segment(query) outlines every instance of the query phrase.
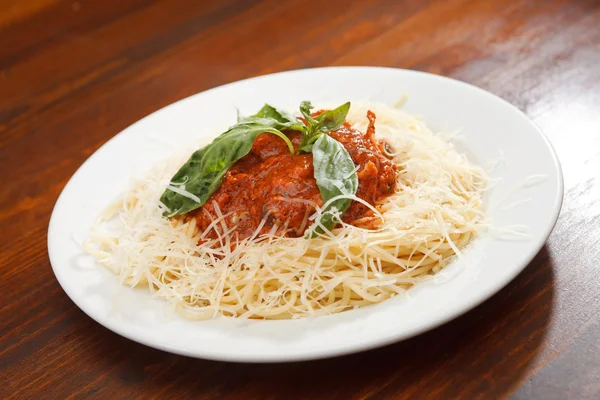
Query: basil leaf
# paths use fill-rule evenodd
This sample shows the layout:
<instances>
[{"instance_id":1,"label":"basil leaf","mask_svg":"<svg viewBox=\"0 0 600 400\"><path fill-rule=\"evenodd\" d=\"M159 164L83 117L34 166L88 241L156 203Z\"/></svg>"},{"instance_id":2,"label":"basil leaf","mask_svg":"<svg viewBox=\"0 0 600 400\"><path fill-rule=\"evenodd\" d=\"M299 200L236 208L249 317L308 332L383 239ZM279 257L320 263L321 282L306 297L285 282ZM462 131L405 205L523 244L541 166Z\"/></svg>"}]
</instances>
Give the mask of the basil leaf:
<instances>
[{"instance_id":1,"label":"basil leaf","mask_svg":"<svg viewBox=\"0 0 600 400\"><path fill-rule=\"evenodd\" d=\"M296 119L288 113L286 111L280 110L275 107L268 104L265 104L256 114L251 117L264 118L271 118L279 122L285 123L290 122L296 121Z\"/></svg>"},{"instance_id":2,"label":"basil leaf","mask_svg":"<svg viewBox=\"0 0 600 400\"><path fill-rule=\"evenodd\" d=\"M300 111L303 116L306 120L307 122L307 127L311 127L310 126L315 124L316 123L315 119L311 116L311 111L313 107L310 101L302 101L300 107Z\"/></svg>"},{"instance_id":3,"label":"basil leaf","mask_svg":"<svg viewBox=\"0 0 600 400\"><path fill-rule=\"evenodd\" d=\"M313 157L314 175L324 203L333 198L340 195L355 195L358 188L358 177L355 170L354 162L342 144L326 134L322 134L314 143L312 149ZM332 214L326 214L334 207L342 213L348 208L352 201L351 199L342 198L333 202L322 212L327 213L321 216L320 222L326 229L331 229L335 226L337 222ZM312 230L314 237L323 232L319 226Z\"/></svg>"},{"instance_id":4,"label":"basil leaf","mask_svg":"<svg viewBox=\"0 0 600 400\"><path fill-rule=\"evenodd\" d=\"M209 145L193 153L190 158L171 179L171 185L180 186L188 192L199 198L200 202L175 192L167 188L160 198L161 202L172 211L164 212L164 216L170 216L187 213L205 204L209 198L219 187L226 173L234 163L249 153L257 136L262 133L272 133L284 139L293 153L293 145L287 136L272 126L277 124L270 119L260 119L261 122L255 121L242 122L232 127L227 131L219 136ZM264 123L271 120L270 124Z\"/></svg>"},{"instance_id":5,"label":"basil leaf","mask_svg":"<svg viewBox=\"0 0 600 400\"><path fill-rule=\"evenodd\" d=\"M346 120L347 115L349 111L351 103L348 102L332 110L327 111L319 115L316 119L318 123L318 129L323 132L333 131L339 128Z\"/></svg>"},{"instance_id":6,"label":"basil leaf","mask_svg":"<svg viewBox=\"0 0 600 400\"><path fill-rule=\"evenodd\" d=\"M282 110L276 108L266 103L257 114L243 119L242 122L247 121L255 121L265 123L267 119L273 127L279 130L291 130L302 131L306 128L301 122L292 115Z\"/></svg>"}]
</instances>

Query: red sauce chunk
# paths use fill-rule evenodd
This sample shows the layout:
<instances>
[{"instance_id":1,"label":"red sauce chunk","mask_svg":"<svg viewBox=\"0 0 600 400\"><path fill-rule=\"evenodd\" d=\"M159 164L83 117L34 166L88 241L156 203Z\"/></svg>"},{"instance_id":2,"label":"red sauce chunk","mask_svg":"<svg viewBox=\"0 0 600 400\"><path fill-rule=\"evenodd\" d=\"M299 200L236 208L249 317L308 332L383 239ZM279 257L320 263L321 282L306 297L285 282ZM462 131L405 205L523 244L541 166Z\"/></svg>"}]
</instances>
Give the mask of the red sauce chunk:
<instances>
[{"instance_id":1,"label":"red sauce chunk","mask_svg":"<svg viewBox=\"0 0 600 400\"><path fill-rule=\"evenodd\" d=\"M265 133L258 136L250 152L233 166L226 174L219 189L211 196L205 205L193 212L201 231L205 231L218 216L217 205L222 216L226 214L225 224L240 240L252 236L266 217L265 221L258 233L263 234L273 230L278 236L297 237L302 236L310 223L308 217L314 213L315 209L314 205L323 206L323 201L314 176L312 153L291 154L288 147L282 139L272 134ZM394 192L396 181L396 165L382 153L383 145L374 138L375 130L374 126L375 114L369 111L368 116L370 122L366 134L352 128L347 122L337 130L327 133L343 145L358 168L357 172L359 183L357 196L372 205L377 203ZM344 222L351 223L372 215L372 211L363 204L353 201L350 206L343 215ZM295 132L286 132L297 150L301 139L301 133ZM207 233L209 237L216 237L215 231Z\"/></svg>"}]
</instances>

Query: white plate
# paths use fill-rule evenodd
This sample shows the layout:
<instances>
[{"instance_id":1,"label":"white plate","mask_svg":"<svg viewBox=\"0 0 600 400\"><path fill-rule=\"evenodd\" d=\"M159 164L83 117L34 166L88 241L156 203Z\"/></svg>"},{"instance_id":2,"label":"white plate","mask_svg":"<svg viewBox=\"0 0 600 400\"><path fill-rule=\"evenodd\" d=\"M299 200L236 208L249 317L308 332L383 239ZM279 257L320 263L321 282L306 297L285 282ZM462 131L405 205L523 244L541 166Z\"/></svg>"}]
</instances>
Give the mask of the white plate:
<instances>
[{"instance_id":1,"label":"white plate","mask_svg":"<svg viewBox=\"0 0 600 400\"><path fill-rule=\"evenodd\" d=\"M112 331L138 342L170 352L210 359L259 362L303 360L340 355L380 346L416 335L456 317L484 301L512 280L536 255L554 226L562 203L563 185L559 162L547 138L522 112L498 97L465 83L429 74L406 70L362 67L336 67L293 71L254 78L230 84L195 95L164 108L139 121L113 138L87 160L66 185L56 204L49 226L48 243L50 258L56 277L69 297L88 315ZM438 278L411 289L409 297L397 297L380 304L331 316L289 321L248 321L223 318L202 322L193 322L165 315L163 302L150 297L147 291L119 287L115 276L82 252L80 245L100 211L119 196L132 176L141 174L158 160L202 135L212 135L235 122L236 107L247 116L267 102L283 108L296 109L301 100L308 99L316 103L367 99L392 104L405 93L410 94L404 110L422 115L432 129L462 128L462 148L478 164L497 159L503 154L503 162L492 177L502 178L488 196L487 203L495 226L524 225L529 227L530 238L526 240L507 240L486 236L477 239L464 258L448 266ZM530 176L544 176L534 182L525 183ZM491 206L517 203L514 207Z\"/></svg>"}]
</instances>

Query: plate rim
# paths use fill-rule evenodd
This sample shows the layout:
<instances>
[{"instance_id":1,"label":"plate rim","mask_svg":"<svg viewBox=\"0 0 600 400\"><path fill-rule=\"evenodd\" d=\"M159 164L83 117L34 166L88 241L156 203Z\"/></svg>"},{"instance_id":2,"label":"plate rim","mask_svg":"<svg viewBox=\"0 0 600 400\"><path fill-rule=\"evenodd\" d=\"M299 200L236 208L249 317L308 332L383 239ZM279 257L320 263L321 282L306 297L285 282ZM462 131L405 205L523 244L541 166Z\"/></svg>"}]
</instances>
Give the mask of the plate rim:
<instances>
[{"instance_id":1,"label":"plate rim","mask_svg":"<svg viewBox=\"0 0 600 400\"><path fill-rule=\"evenodd\" d=\"M62 289L74 304L89 317L104 327L125 338L150 347L175 354L210 360L259 363L304 361L336 357L365 351L385 346L414 337L420 334L434 329L468 312L487 301L510 283L529 266L532 261L540 252L557 223L564 199L564 178L560 161L552 143L540 127L524 112L498 95L458 79L416 70L388 67L364 66L328 66L326 67L295 69L255 76L217 86L180 99L156 110L124 128L98 147L76 170L62 189L54 205L48 225L47 240L49 259L54 274ZM406 332L390 332L384 337L379 336L375 339L366 343L332 350L320 349L300 355L286 356L261 356L254 354L236 354L212 352L207 349L184 349L150 340L145 336L135 336L112 321L99 318L86 310L77 296L73 294L59 272L54 254L53 233L57 226L56 217L57 208L65 201L65 194L83 168L89 163L107 146L128 130L159 112L175 106L185 100L246 82L257 81L281 75L301 73L309 71L317 72L322 70L371 71L383 70L398 71L405 73L422 75L438 80L466 87L510 107L526 120L543 140L549 151L557 178L556 195L553 200L552 215L547 218L543 233L536 242L532 242L530 254L522 264L512 270L501 279L495 281L493 286L483 295L438 318L433 322Z\"/></svg>"}]
</instances>

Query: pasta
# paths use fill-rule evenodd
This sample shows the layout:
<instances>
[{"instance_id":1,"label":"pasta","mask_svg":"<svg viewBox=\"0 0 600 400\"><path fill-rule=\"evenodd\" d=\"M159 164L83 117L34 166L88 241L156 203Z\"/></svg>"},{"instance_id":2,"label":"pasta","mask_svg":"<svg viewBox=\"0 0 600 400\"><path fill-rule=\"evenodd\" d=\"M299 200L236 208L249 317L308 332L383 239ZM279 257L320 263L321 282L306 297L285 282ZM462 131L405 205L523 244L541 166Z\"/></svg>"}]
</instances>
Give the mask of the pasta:
<instances>
[{"instance_id":1,"label":"pasta","mask_svg":"<svg viewBox=\"0 0 600 400\"><path fill-rule=\"evenodd\" d=\"M486 223L482 199L487 179L484 169L472 164L447 141L430 131L422 120L396 109L379 104L352 104L347 120L356 128L364 131L367 127L366 111L373 110L377 115L377 136L386 140L394 150L390 155L398 170L395 192L373 208L371 216L351 224L343 223L313 239L281 237L274 231L238 240L231 234L233 228L224 214L216 216L209 227L218 237L207 236L207 230L201 231L194 219L179 215L168 219L163 217L164 207L158 200L170 178L184 160L178 157L161 162L146 177L134 181L125 196L102 215L84 246L89 253L119 276L122 284L149 288L154 296L165 299L184 317L201 320L220 316L267 319L284 319L331 314L380 302L399 294L442 269L462 251ZM327 206L315 206L316 214L306 216L306 225L319 220ZM362 199L351 197L354 202Z\"/></svg>"}]
</instances>

